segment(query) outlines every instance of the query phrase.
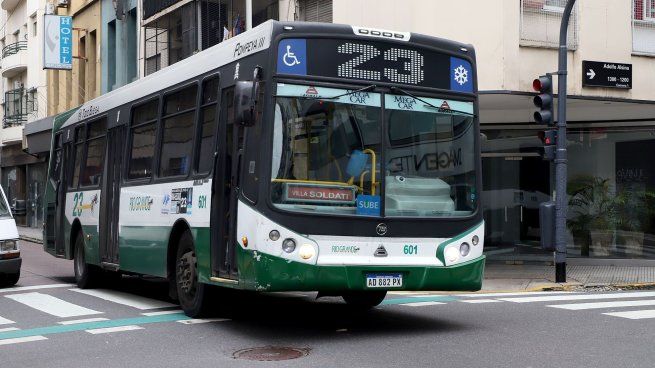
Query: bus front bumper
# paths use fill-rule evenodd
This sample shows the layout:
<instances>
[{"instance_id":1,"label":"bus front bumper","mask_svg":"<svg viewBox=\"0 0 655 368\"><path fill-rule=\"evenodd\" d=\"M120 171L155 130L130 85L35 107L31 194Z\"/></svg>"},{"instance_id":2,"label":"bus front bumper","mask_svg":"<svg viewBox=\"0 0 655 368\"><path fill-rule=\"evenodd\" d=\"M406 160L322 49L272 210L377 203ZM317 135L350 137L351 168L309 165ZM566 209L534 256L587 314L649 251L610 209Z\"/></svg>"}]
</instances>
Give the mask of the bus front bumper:
<instances>
[{"instance_id":1,"label":"bus front bumper","mask_svg":"<svg viewBox=\"0 0 655 368\"><path fill-rule=\"evenodd\" d=\"M243 251L239 258L240 288L264 291L329 291L360 290L447 291L476 291L481 289L485 262L485 256L463 263L446 267L420 266L319 266L293 262L269 255L258 253L254 257L251 251ZM370 289L366 286L367 274L401 274L403 278L402 287Z\"/></svg>"}]
</instances>

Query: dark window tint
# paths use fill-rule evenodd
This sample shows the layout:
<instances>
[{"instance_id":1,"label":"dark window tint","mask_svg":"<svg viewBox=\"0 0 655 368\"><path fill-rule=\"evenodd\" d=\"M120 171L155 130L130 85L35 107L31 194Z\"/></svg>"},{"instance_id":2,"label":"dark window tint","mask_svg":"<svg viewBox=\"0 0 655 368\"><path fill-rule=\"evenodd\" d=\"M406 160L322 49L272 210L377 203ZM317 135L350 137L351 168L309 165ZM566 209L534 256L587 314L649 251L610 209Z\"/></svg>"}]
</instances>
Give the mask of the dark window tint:
<instances>
[{"instance_id":1,"label":"dark window tint","mask_svg":"<svg viewBox=\"0 0 655 368\"><path fill-rule=\"evenodd\" d=\"M205 173L210 171L214 156L214 138L216 130L216 105L211 105L201 109L201 135L200 146L198 154L198 160L197 171L201 173Z\"/></svg>"},{"instance_id":2,"label":"dark window tint","mask_svg":"<svg viewBox=\"0 0 655 368\"><path fill-rule=\"evenodd\" d=\"M157 118L158 112L159 100L153 100L148 102L133 109L132 124L133 126L153 120Z\"/></svg>"},{"instance_id":3,"label":"dark window tint","mask_svg":"<svg viewBox=\"0 0 655 368\"><path fill-rule=\"evenodd\" d=\"M76 143L78 143L82 142L86 139L85 132L85 126L80 126L75 129L75 135Z\"/></svg>"},{"instance_id":4,"label":"dark window tint","mask_svg":"<svg viewBox=\"0 0 655 368\"><path fill-rule=\"evenodd\" d=\"M91 140L88 143L87 154L85 166L80 179L81 186L99 185L102 177L105 151L105 137L104 136Z\"/></svg>"},{"instance_id":5,"label":"dark window tint","mask_svg":"<svg viewBox=\"0 0 655 368\"><path fill-rule=\"evenodd\" d=\"M105 135L106 131L106 119L97 120L97 121L89 123L89 131L88 138L91 139L97 138L97 137Z\"/></svg>"},{"instance_id":6,"label":"dark window tint","mask_svg":"<svg viewBox=\"0 0 655 368\"><path fill-rule=\"evenodd\" d=\"M168 176L185 175L188 173L192 151L192 147L194 127L194 111L174 116L163 121L163 139L161 148L160 171L160 176Z\"/></svg>"},{"instance_id":7,"label":"dark window tint","mask_svg":"<svg viewBox=\"0 0 655 368\"><path fill-rule=\"evenodd\" d=\"M77 143L75 146L74 169L73 167L72 179L70 183L70 188L77 188L78 186L81 168L83 155L84 155L84 143Z\"/></svg>"},{"instance_id":8,"label":"dark window tint","mask_svg":"<svg viewBox=\"0 0 655 368\"><path fill-rule=\"evenodd\" d=\"M214 77L203 82L203 87L201 104L204 105L217 102L218 90L218 77Z\"/></svg>"},{"instance_id":9,"label":"dark window tint","mask_svg":"<svg viewBox=\"0 0 655 368\"><path fill-rule=\"evenodd\" d=\"M197 85L193 85L176 92L165 97L165 103L164 114L168 115L187 110L195 107L196 101Z\"/></svg>"},{"instance_id":10,"label":"dark window tint","mask_svg":"<svg viewBox=\"0 0 655 368\"><path fill-rule=\"evenodd\" d=\"M150 123L131 129L131 152L128 176L129 179L134 179L150 177L152 170L152 162L155 149L156 127L156 123Z\"/></svg>"}]
</instances>

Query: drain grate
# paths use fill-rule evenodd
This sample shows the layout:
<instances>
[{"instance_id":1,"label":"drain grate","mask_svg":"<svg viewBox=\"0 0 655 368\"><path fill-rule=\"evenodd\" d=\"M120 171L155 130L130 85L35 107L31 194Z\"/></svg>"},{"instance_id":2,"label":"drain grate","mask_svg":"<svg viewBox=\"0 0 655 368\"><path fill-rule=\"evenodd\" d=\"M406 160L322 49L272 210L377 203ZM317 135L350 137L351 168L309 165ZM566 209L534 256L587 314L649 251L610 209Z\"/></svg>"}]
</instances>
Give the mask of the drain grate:
<instances>
[{"instance_id":1,"label":"drain grate","mask_svg":"<svg viewBox=\"0 0 655 368\"><path fill-rule=\"evenodd\" d=\"M260 347L244 349L235 352L232 356L236 359L239 359L255 361L278 361L295 359L307 356L309 354L310 348L277 347L268 346L266 347Z\"/></svg>"}]
</instances>

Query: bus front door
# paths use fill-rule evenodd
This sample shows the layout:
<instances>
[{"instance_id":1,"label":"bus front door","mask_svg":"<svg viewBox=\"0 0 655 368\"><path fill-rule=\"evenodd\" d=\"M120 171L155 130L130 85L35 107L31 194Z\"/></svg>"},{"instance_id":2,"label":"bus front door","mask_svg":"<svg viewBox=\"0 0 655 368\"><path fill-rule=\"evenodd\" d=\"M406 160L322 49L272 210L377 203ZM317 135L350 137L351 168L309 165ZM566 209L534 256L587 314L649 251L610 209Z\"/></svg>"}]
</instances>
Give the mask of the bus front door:
<instances>
[{"instance_id":1,"label":"bus front door","mask_svg":"<svg viewBox=\"0 0 655 368\"><path fill-rule=\"evenodd\" d=\"M237 204L240 187L240 171L243 148L244 129L241 125L233 123L233 87L223 91L222 98L222 105L219 132L219 153L214 170L212 195L211 236L211 244L212 274L220 278L234 280L238 279L238 273L236 251L238 245L236 235Z\"/></svg>"},{"instance_id":2,"label":"bus front door","mask_svg":"<svg viewBox=\"0 0 655 368\"><path fill-rule=\"evenodd\" d=\"M119 212L121 171L125 147L126 125L121 125L107 131L107 152L106 169L102 186L100 222L100 244L99 248L100 254L100 260L103 266L109 268L118 268L119 262L119 240L118 236L119 224Z\"/></svg>"},{"instance_id":3,"label":"bus front door","mask_svg":"<svg viewBox=\"0 0 655 368\"><path fill-rule=\"evenodd\" d=\"M64 257L66 252L66 230L65 226L66 212L66 193L68 185L68 180L72 166L72 159L73 145L72 140L62 144L61 156L57 158L58 162L55 164L59 167L54 171L59 175L56 182L55 193L56 198L55 207L55 216L54 220L55 230L55 256Z\"/></svg>"}]
</instances>

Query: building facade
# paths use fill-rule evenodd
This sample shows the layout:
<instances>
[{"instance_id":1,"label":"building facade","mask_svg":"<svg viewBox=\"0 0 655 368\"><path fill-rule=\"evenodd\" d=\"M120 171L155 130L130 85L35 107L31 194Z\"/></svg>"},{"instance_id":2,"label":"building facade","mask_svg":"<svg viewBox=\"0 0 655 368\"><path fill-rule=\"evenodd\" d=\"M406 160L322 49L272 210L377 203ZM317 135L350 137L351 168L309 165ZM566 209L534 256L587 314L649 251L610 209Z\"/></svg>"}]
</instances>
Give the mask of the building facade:
<instances>
[{"instance_id":1,"label":"building facade","mask_svg":"<svg viewBox=\"0 0 655 368\"><path fill-rule=\"evenodd\" d=\"M0 183L4 188L18 224L26 226L38 226L42 218L42 189L46 174L45 158L32 156L23 151L23 129L25 124L45 117L48 112L48 103L46 87L46 74L43 70L42 53L43 28L42 23L46 0L5 0L0 2L0 20L3 25L0 34L0 47L2 51L0 92L2 99L0 138Z\"/></svg>"},{"instance_id":2,"label":"building facade","mask_svg":"<svg viewBox=\"0 0 655 368\"><path fill-rule=\"evenodd\" d=\"M139 29L137 20L139 16L138 0L101 0L102 26L101 55L101 67L102 71L101 82L101 93L104 94L129 83L137 79L139 75L138 70L138 53Z\"/></svg>"}]
</instances>

